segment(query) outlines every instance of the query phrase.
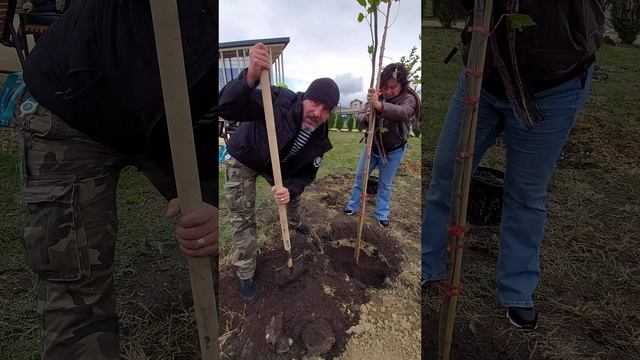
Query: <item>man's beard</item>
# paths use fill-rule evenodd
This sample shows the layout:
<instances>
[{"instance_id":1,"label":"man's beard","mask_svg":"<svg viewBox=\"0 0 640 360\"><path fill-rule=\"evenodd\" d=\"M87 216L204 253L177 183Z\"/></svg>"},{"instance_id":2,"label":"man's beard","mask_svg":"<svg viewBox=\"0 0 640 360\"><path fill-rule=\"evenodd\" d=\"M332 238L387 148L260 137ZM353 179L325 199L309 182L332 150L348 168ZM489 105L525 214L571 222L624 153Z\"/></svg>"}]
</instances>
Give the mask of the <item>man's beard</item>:
<instances>
[{"instance_id":1,"label":"man's beard","mask_svg":"<svg viewBox=\"0 0 640 360\"><path fill-rule=\"evenodd\" d=\"M302 129L308 132L313 132L319 125L320 121L318 117L310 116L308 116L303 119L302 125ZM310 121L305 121L308 120Z\"/></svg>"}]
</instances>

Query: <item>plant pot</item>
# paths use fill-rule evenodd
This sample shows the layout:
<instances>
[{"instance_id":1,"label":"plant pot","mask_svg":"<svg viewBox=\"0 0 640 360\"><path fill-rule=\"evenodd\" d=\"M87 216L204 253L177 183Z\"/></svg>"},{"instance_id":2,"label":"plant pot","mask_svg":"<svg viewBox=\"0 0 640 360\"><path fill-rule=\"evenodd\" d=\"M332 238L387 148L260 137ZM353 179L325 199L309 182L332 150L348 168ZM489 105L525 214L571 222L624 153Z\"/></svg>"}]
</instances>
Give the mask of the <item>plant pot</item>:
<instances>
[{"instance_id":1,"label":"plant pot","mask_svg":"<svg viewBox=\"0 0 640 360\"><path fill-rule=\"evenodd\" d=\"M371 175L369 178L367 185L366 192L369 195L373 195L377 194L378 186L378 177Z\"/></svg>"},{"instance_id":2,"label":"plant pot","mask_svg":"<svg viewBox=\"0 0 640 360\"><path fill-rule=\"evenodd\" d=\"M504 178L504 173L500 170L479 166L471 179L469 197L467 216L467 220L471 225L480 226L496 225L500 224L503 204Z\"/></svg>"}]
</instances>

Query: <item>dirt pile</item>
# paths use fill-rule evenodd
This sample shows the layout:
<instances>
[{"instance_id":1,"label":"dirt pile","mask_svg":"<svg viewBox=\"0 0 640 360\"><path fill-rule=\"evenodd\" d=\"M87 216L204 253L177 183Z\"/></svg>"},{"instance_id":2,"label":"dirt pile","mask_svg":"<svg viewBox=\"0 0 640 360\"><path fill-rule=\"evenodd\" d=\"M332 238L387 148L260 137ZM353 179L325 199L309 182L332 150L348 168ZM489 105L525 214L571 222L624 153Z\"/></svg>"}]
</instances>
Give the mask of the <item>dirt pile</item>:
<instances>
[{"instance_id":1,"label":"dirt pile","mask_svg":"<svg viewBox=\"0 0 640 360\"><path fill-rule=\"evenodd\" d=\"M355 266L353 240L346 236L355 234L357 224L354 218L340 218L333 221L328 228L317 228L310 238L296 235L292 238L294 257L305 252L307 272L291 284L279 285L275 280L275 272L286 264L286 255L278 246L279 237L273 238L273 247L259 254L255 280L258 287L258 301L253 304L245 304L237 293L237 281L232 267L228 266L221 271L221 298L223 333L221 340L223 358L260 359L299 358L303 356L320 356L334 358L343 352L350 334L349 330L360 321L361 306L369 300L368 289L385 287L397 273L401 263L400 248L392 243L384 231L373 228L365 228L363 244L359 264Z\"/></svg>"}]
</instances>

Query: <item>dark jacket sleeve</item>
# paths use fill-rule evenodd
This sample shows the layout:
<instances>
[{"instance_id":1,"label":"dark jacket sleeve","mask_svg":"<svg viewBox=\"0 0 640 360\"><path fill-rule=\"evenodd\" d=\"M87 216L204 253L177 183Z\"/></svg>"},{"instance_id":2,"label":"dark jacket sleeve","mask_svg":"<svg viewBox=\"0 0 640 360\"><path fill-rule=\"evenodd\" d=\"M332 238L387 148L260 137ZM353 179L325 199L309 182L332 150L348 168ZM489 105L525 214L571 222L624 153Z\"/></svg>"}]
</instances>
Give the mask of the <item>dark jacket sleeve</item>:
<instances>
[{"instance_id":1,"label":"dark jacket sleeve","mask_svg":"<svg viewBox=\"0 0 640 360\"><path fill-rule=\"evenodd\" d=\"M299 176L294 177L284 180L284 186L288 189L290 194L290 198L292 199L302 194L306 186L310 184L315 180L319 167L313 166L315 165L311 162L299 171Z\"/></svg>"},{"instance_id":2,"label":"dark jacket sleeve","mask_svg":"<svg viewBox=\"0 0 640 360\"><path fill-rule=\"evenodd\" d=\"M220 116L226 120L237 121L254 121L258 119L264 119L264 110L262 104L261 92L255 89L255 87L249 87L246 83L245 78L247 69L245 69L237 78L227 83L222 89L220 93L218 111Z\"/></svg>"},{"instance_id":3,"label":"dark jacket sleeve","mask_svg":"<svg viewBox=\"0 0 640 360\"><path fill-rule=\"evenodd\" d=\"M383 110L381 115L386 119L391 121L398 122L402 122L409 121L414 115L416 105L416 101L414 96L404 96L400 103L395 104L388 102L383 102Z\"/></svg>"},{"instance_id":4,"label":"dark jacket sleeve","mask_svg":"<svg viewBox=\"0 0 640 360\"><path fill-rule=\"evenodd\" d=\"M368 108L369 110L369 106L367 103L364 110L360 112L356 115L356 118L359 124L366 125L368 125L369 116L367 113Z\"/></svg>"}]
</instances>

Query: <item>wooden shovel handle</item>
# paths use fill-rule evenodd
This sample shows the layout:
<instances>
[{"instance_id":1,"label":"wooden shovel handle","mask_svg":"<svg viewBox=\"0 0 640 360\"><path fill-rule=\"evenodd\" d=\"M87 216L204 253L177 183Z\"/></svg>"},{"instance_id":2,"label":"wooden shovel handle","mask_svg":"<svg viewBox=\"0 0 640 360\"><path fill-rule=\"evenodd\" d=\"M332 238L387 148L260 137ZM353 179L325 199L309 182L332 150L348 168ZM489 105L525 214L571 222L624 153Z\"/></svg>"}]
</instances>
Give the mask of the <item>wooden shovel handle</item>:
<instances>
[{"instance_id":1,"label":"wooden shovel handle","mask_svg":"<svg viewBox=\"0 0 640 360\"><path fill-rule=\"evenodd\" d=\"M277 140L273 107L269 74L269 70L262 70L260 76L260 81L262 88L262 92L263 105L265 113L265 120L267 128L268 141L274 181L277 189L282 188L283 184L281 174L280 164ZM282 205L278 204L278 209L282 234L284 248L289 254L288 266L292 267L292 262L290 253L291 247L286 209L286 205Z\"/></svg>"},{"instance_id":2,"label":"wooden shovel handle","mask_svg":"<svg viewBox=\"0 0 640 360\"><path fill-rule=\"evenodd\" d=\"M150 2L151 7L166 115L178 197L182 214L186 215L203 205L198 174L196 157L184 62L180 32L177 4L177 0L155 0ZM218 322L213 279L211 257L188 257L189 270L202 360L218 360Z\"/></svg>"}]
</instances>

